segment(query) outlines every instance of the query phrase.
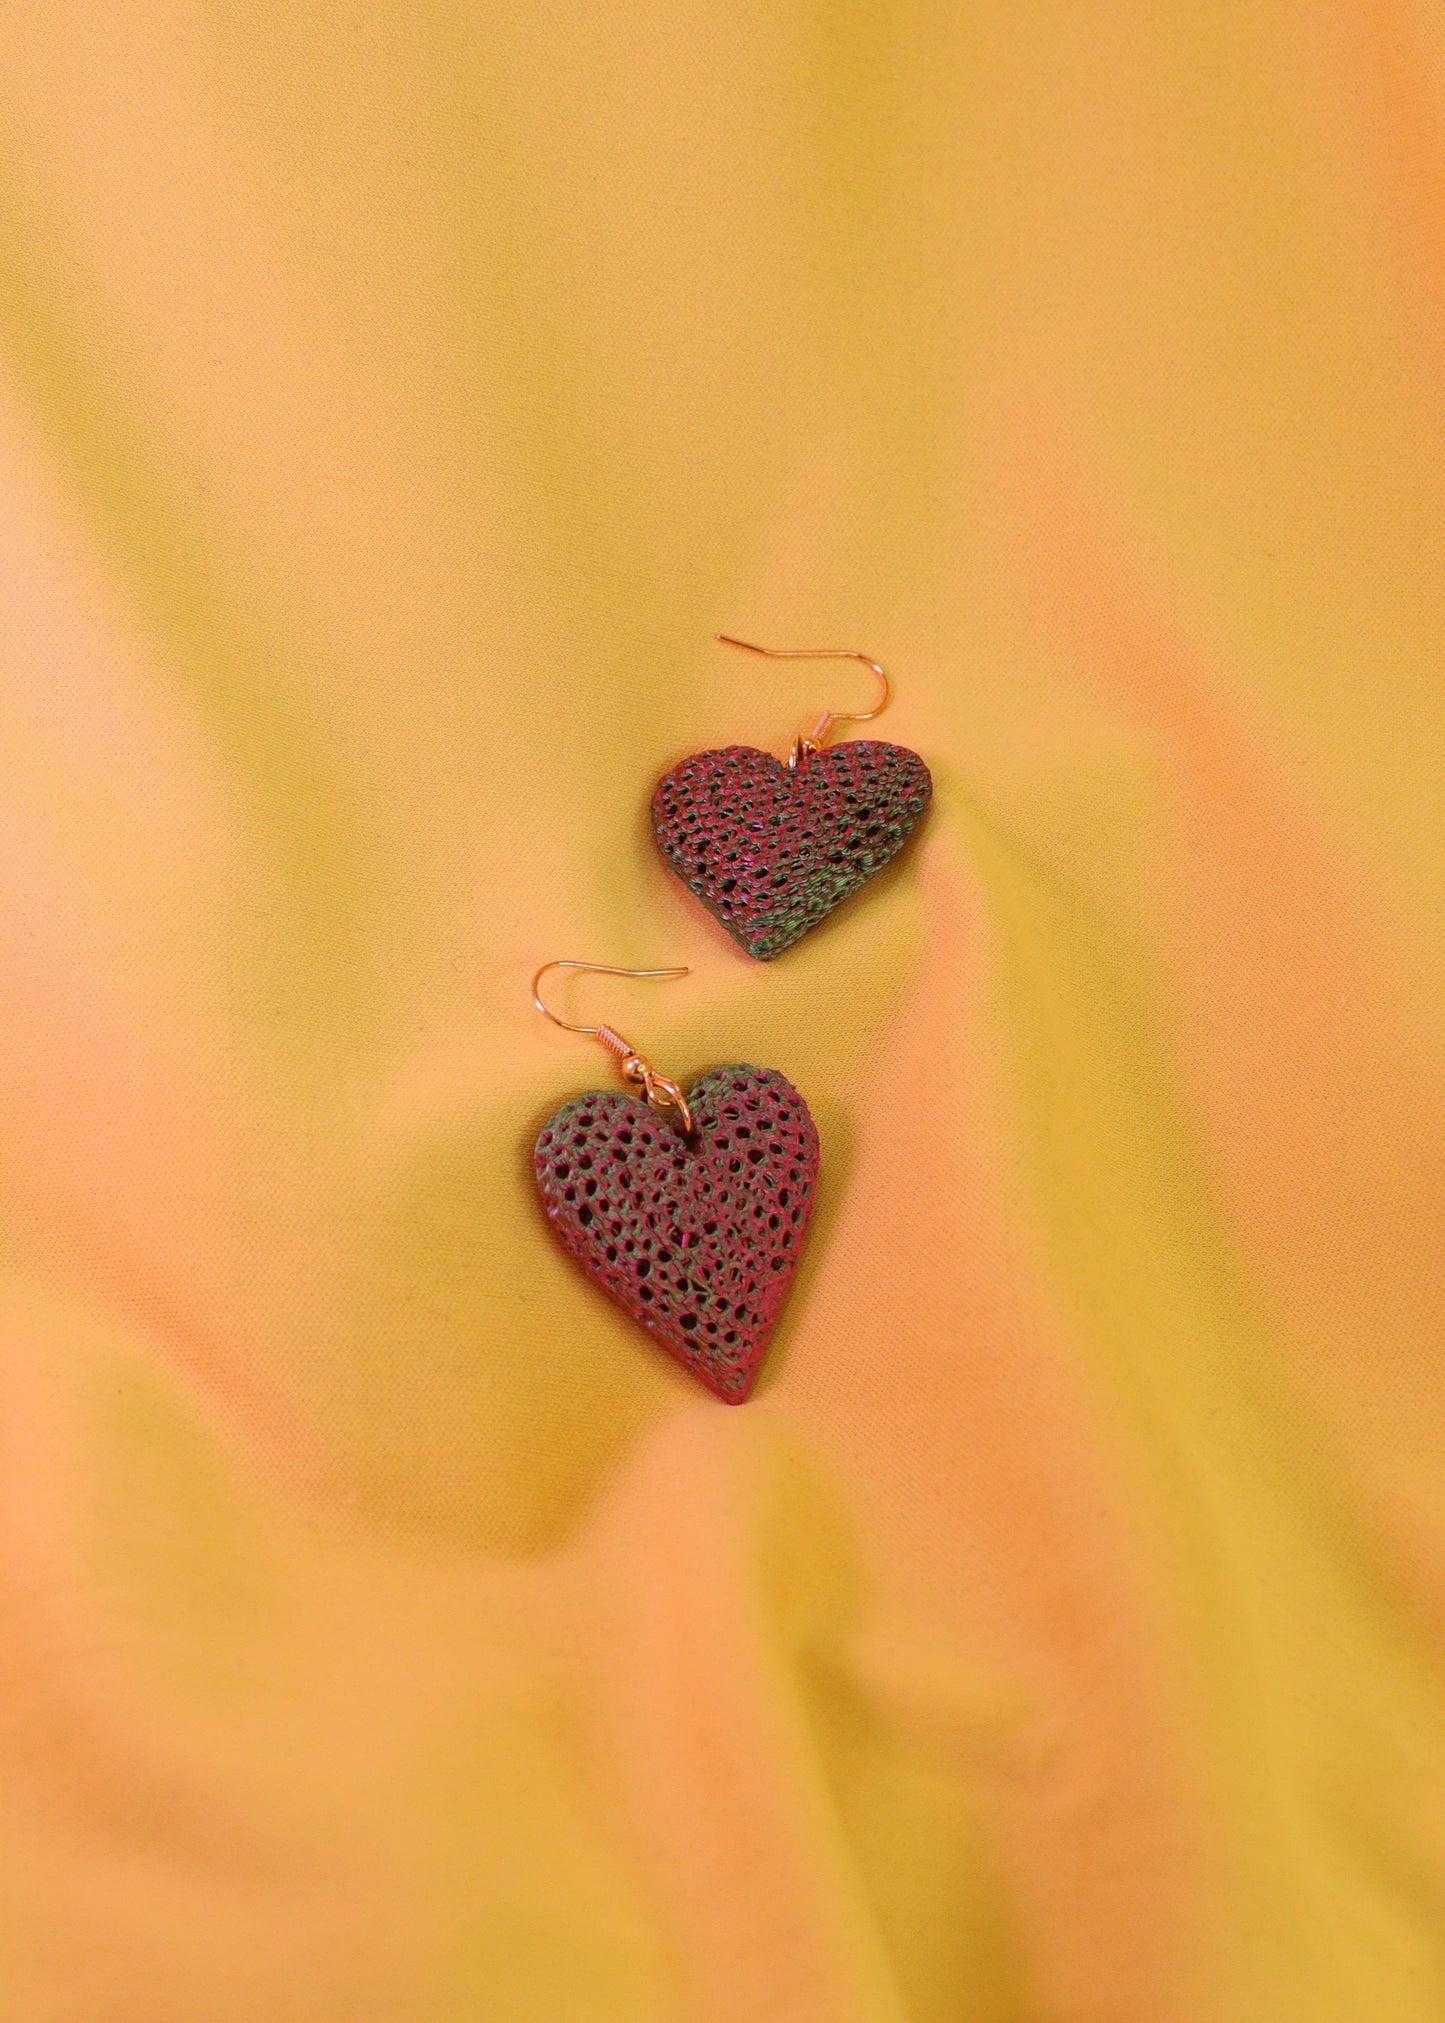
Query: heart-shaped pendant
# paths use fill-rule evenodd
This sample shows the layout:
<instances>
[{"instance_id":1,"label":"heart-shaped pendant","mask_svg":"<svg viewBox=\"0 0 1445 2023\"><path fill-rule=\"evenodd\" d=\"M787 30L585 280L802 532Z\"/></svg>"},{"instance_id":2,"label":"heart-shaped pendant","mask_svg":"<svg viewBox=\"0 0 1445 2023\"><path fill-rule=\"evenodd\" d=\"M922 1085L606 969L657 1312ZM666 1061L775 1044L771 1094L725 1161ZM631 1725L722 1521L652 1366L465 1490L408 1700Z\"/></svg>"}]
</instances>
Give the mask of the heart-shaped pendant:
<instances>
[{"instance_id":1,"label":"heart-shaped pendant","mask_svg":"<svg viewBox=\"0 0 1445 2023\"><path fill-rule=\"evenodd\" d=\"M651 803L654 836L669 865L751 956L768 960L797 940L876 873L901 848L928 806L933 788L928 767L918 753L891 743L862 740L804 752L792 767L756 747L734 746L692 755L664 775Z\"/></svg>"},{"instance_id":2,"label":"heart-shaped pendant","mask_svg":"<svg viewBox=\"0 0 1445 2023\"><path fill-rule=\"evenodd\" d=\"M550 1117L535 1143L535 1170L545 1211L566 1249L582 1268L719 1398L734 1405L746 1400L795 1266L813 1200L819 1153L817 1130L800 1093L778 1072L737 1063L705 1073L686 1094L691 1130L686 1137L636 1096L594 1090L566 1101Z\"/></svg>"}]
</instances>

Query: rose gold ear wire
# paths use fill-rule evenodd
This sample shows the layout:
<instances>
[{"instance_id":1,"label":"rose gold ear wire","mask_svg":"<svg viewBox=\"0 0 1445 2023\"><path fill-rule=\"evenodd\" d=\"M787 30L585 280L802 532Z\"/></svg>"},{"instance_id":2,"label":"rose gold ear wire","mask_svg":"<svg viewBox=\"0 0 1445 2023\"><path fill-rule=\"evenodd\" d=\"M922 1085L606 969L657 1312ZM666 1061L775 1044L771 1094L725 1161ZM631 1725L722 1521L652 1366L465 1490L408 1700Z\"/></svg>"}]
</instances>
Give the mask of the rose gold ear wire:
<instances>
[{"instance_id":1,"label":"rose gold ear wire","mask_svg":"<svg viewBox=\"0 0 1445 2023\"><path fill-rule=\"evenodd\" d=\"M641 1087L646 1101L661 1114L673 1109L685 1135L691 1137L693 1129L691 1110L677 1083L660 1075L619 1033L606 1024L584 1025L563 1021L546 1005L540 994L540 981L549 970L560 969L644 979L675 978L690 974L687 966L667 968L630 968L566 959L559 959L542 964L531 981L534 1006L553 1024L566 1031L594 1037L617 1059L623 1079Z\"/></svg>"},{"instance_id":2,"label":"rose gold ear wire","mask_svg":"<svg viewBox=\"0 0 1445 2023\"><path fill-rule=\"evenodd\" d=\"M763 656L777 658L852 658L872 669L882 683L881 697L872 710L860 713L844 713L824 709L812 730L795 736L787 764L790 769L796 769L802 758L818 753L836 725L868 722L880 715L890 702L892 691L891 680L883 666L862 652L846 649L776 649L752 643L733 636L717 633L716 640Z\"/></svg>"}]
</instances>

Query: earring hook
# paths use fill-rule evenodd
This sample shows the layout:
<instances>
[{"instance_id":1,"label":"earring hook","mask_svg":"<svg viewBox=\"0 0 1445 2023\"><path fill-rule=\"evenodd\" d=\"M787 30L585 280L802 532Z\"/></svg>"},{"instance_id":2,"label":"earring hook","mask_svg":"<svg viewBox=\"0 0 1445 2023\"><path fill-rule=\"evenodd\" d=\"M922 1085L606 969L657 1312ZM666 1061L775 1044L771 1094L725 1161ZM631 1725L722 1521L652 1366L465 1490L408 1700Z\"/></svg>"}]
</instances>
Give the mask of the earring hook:
<instances>
[{"instance_id":1,"label":"earring hook","mask_svg":"<svg viewBox=\"0 0 1445 2023\"><path fill-rule=\"evenodd\" d=\"M889 706L892 695L892 682L885 668L869 656L859 651L848 649L777 649L747 641L731 635L716 633L716 640L762 656L774 658L847 658L857 660L874 672L882 684L880 697L871 711L849 713L824 710L811 730L796 737L788 760L790 769L795 769L803 757L816 754L837 725L869 722L879 715Z\"/></svg>"},{"instance_id":2,"label":"earring hook","mask_svg":"<svg viewBox=\"0 0 1445 2023\"><path fill-rule=\"evenodd\" d=\"M641 1087L645 1100L661 1114L673 1109L685 1135L691 1137L693 1129L691 1110L677 1083L656 1073L650 1063L616 1030L602 1022L592 1025L576 1024L563 1020L544 1002L540 991L541 979L550 971L556 969L612 975L638 979L672 979L690 974L688 966L661 968L636 968L598 964L572 959L556 959L543 964L532 978L532 999L537 1011L562 1030L596 1038L617 1060L624 1079Z\"/></svg>"},{"instance_id":3,"label":"earring hook","mask_svg":"<svg viewBox=\"0 0 1445 2023\"><path fill-rule=\"evenodd\" d=\"M558 969L623 976L638 979L668 979L681 977L691 973L687 966L664 968L634 968L598 964L571 959L558 959L543 964L532 979L532 998L538 1011L561 1029L587 1036L598 1036L605 1028L575 1024L563 1020L545 1004L540 995L540 980L549 970Z\"/></svg>"}]
</instances>

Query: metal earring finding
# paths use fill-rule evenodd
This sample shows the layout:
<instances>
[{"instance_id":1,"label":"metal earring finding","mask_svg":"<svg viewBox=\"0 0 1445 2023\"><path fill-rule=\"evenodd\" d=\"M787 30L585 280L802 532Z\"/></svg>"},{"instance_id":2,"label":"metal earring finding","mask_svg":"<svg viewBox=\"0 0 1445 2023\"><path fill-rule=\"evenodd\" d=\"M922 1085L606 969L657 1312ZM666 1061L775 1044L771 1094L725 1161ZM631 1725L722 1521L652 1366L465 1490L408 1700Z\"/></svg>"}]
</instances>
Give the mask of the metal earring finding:
<instances>
[{"instance_id":1,"label":"metal earring finding","mask_svg":"<svg viewBox=\"0 0 1445 2023\"><path fill-rule=\"evenodd\" d=\"M664 968L636 968L590 963L572 959L557 959L541 965L532 980L532 1002L545 1018L563 1030L595 1038L617 1059L622 1078L642 1090L645 1100L662 1116L671 1110L685 1137L692 1137L693 1121L687 1101L676 1081L660 1075L632 1044L606 1023L587 1025L568 1022L553 1012L540 996L540 981L550 970L559 969L621 976L639 979L672 979L690 974L687 966Z\"/></svg>"},{"instance_id":2,"label":"metal earring finding","mask_svg":"<svg viewBox=\"0 0 1445 2023\"><path fill-rule=\"evenodd\" d=\"M796 770L802 759L820 751L836 725L871 722L888 707L892 693L891 680L883 666L862 652L848 649L775 649L717 632L716 640L765 657L784 659L793 658L847 658L856 660L868 667L878 676L882 684L881 696L873 708L865 712L845 713L824 709L810 731L799 733L794 739L787 763L790 770Z\"/></svg>"}]
</instances>

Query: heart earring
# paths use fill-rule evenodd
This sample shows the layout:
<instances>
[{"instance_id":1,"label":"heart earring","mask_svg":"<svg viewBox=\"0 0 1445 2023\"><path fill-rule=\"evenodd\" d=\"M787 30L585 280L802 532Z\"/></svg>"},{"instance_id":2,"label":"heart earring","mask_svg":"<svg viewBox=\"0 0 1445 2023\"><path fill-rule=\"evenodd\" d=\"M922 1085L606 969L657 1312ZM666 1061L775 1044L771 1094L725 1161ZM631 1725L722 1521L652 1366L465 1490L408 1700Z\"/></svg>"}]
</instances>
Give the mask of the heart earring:
<instances>
[{"instance_id":1,"label":"heart earring","mask_svg":"<svg viewBox=\"0 0 1445 2023\"><path fill-rule=\"evenodd\" d=\"M842 649L771 649L718 633L718 641L773 658L850 658L872 669L882 685L879 699L871 710L848 714L825 709L811 730L796 737L786 765L765 751L736 745L692 755L664 775L653 794L653 834L668 864L751 957L769 960L805 934L896 854L923 815L932 795L931 775L922 757L907 748L871 739L824 749L826 739L837 725L872 721L891 699L891 682L883 667L864 654Z\"/></svg>"},{"instance_id":2,"label":"heart earring","mask_svg":"<svg viewBox=\"0 0 1445 2023\"><path fill-rule=\"evenodd\" d=\"M686 967L639 970L562 959L542 965L532 982L533 1003L555 1026L597 1039L617 1059L623 1077L639 1094L593 1090L566 1100L548 1119L535 1143L535 1170L543 1206L565 1249L585 1271L716 1396L733 1405L746 1400L794 1268L812 1204L820 1154L817 1133L805 1101L779 1072L738 1063L711 1069L684 1093L607 1024L579 1025L560 1019L540 997L541 980L552 969L642 978L673 978L688 974Z\"/></svg>"}]
</instances>

